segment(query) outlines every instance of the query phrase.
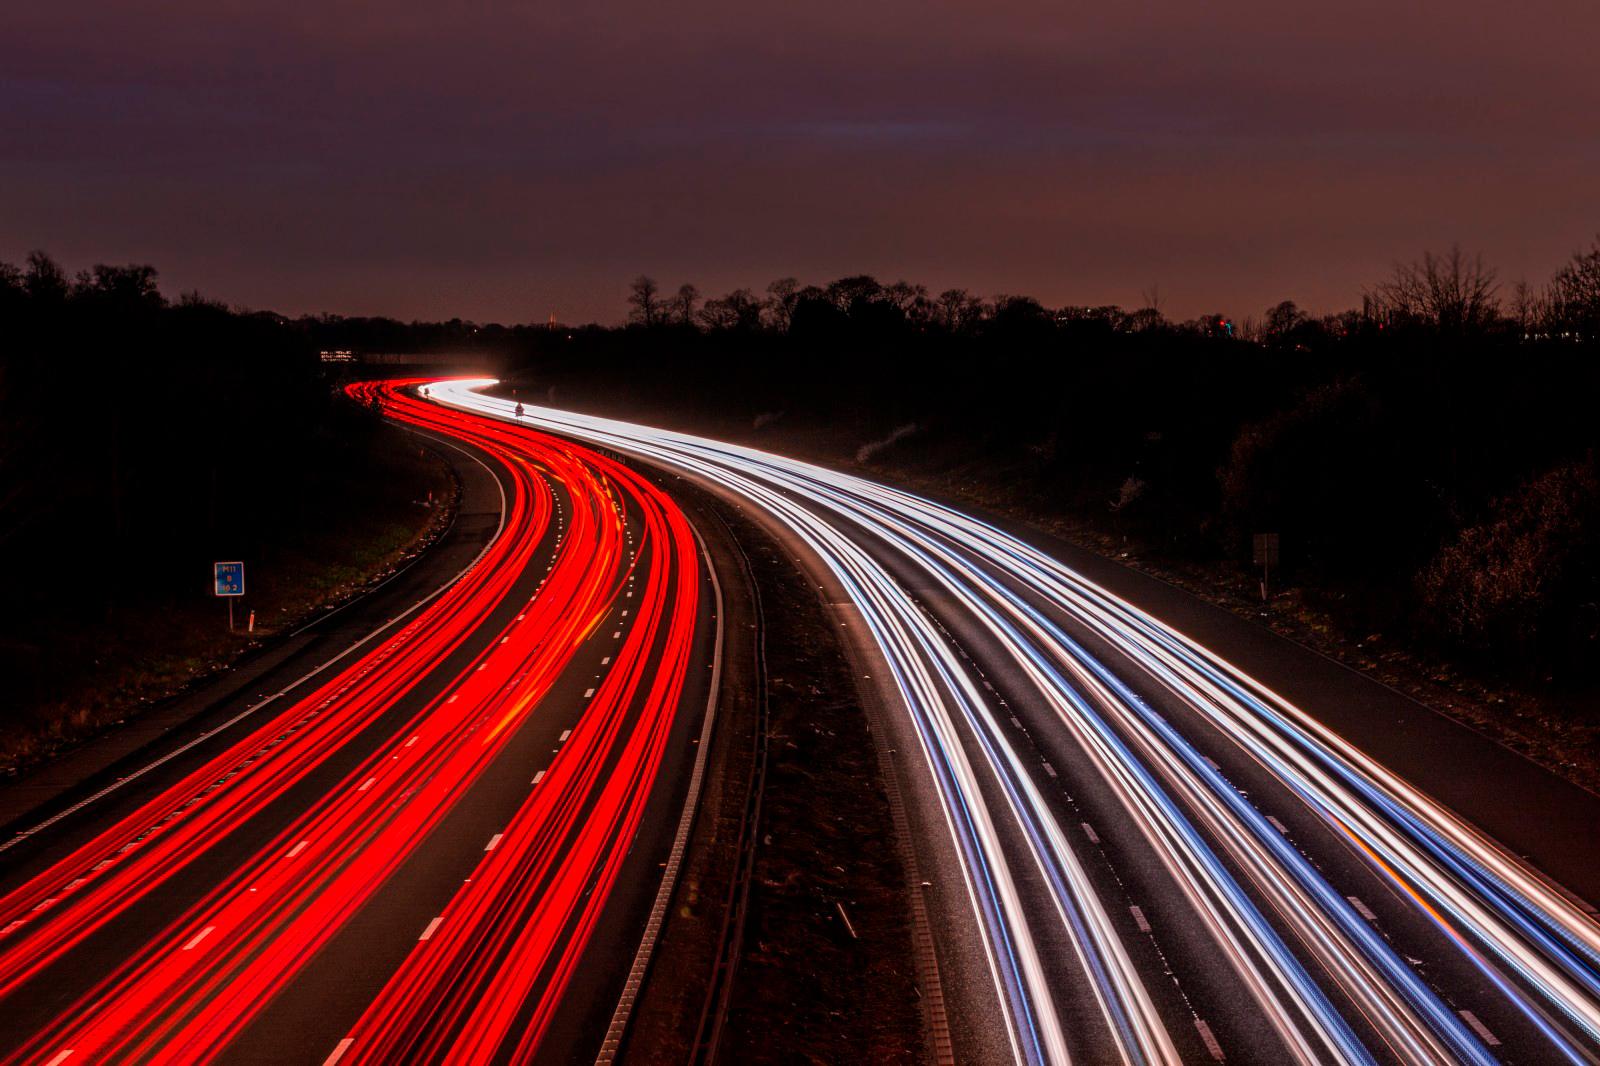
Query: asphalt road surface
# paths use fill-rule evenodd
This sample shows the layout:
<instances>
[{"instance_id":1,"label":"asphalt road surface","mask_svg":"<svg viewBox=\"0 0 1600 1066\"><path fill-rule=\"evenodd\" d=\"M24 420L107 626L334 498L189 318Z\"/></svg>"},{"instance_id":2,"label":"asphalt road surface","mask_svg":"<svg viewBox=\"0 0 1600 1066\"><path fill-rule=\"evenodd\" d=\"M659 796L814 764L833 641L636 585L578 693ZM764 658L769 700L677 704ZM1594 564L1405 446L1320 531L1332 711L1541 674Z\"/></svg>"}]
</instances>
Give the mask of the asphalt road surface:
<instances>
[{"instance_id":1,"label":"asphalt road surface","mask_svg":"<svg viewBox=\"0 0 1600 1066\"><path fill-rule=\"evenodd\" d=\"M1090 564L1076 570L1021 538L926 499L758 451L571 413L529 408L526 422L678 470L763 516L812 567L863 668L863 687L883 702L886 746L906 795L938 966L950 1058L969 1063L1528 1063L1600 1061L1600 931L1584 898L1594 888L1594 853L1569 855L1571 841L1592 841L1596 799L1390 692L1303 651L1173 603L1174 591ZM430 386L432 397L459 408L510 418L510 405L460 384ZM1180 629L1144 611L1143 602L1189 620Z\"/></svg>"},{"instance_id":2,"label":"asphalt road surface","mask_svg":"<svg viewBox=\"0 0 1600 1066\"><path fill-rule=\"evenodd\" d=\"M615 1017L681 823L715 671L715 594L692 532L671 499L647 479L592 451L527 430L422 404L391 387L382 388L390 411L455 455L465 483L460 516L444 543L373 596L276 646L190 698L0 794L0 1058L7 1062L593 1062Z\"/></svg>"}]
</instances>

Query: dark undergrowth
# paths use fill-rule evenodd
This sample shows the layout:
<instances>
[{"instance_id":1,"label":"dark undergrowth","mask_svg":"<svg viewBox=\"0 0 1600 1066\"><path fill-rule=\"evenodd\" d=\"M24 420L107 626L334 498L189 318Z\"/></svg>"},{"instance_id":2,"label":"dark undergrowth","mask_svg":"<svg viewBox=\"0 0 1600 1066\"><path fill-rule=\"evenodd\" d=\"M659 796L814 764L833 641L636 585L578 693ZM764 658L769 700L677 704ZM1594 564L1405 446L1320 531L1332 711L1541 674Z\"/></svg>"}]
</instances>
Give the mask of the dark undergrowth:
<instances>
[{"instance_id":1,"label":"dark undergrowth","mask_svg":"<svg viewBox=\"0 0 1600 1066\"><path fill-rule=\"evenodd\" d=\"M111 603L88 608L73 597L35 586L0 622L0 667L7 679L4 713L0 715L0 770L13 774L92 737L220 669L251 649L341 603L390 571L445 525L453 506L454 486L448 466L397 429L386 428L362 435L340 449L339 461L312 467L280 509L269 536L260 538L246 566L246 595L235 598L231 631L228 602L210 593L210 559L194 559L192 580L166 590L133 587Z\"/></svg>"}]
</instances>

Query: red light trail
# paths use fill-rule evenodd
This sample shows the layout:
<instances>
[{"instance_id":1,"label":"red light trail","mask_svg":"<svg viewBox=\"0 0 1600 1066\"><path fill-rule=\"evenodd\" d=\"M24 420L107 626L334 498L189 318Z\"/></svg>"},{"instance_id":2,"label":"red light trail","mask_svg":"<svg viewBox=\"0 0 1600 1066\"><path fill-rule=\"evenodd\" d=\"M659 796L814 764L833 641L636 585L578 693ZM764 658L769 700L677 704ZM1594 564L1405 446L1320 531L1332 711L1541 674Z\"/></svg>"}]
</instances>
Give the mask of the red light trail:
<instances>
[{"instance_id":1,"label":"red light trail","mask_svg":"<svg viewBox=\"0 0 1600 1066\"><path fill-rule=\"evenodd\" d=\"M0 1000L72 961L73 952L166 884L218 863L228 872L178 919L145 931L139 947L13 1050L6 1062L199 1062L217 1057L405 864L533 716L587 643L613 633L617 645L575 724L504 830L491 841L479 865L337 1050L343 1061L530 1060L582 955L642 817L678 710L695 636L700 576L694 537L682 513L660 489L618 462L555 437L421 404L392 382L355 387L360 399L382 399L390 416L488 451L510 471L503 530L470 571L401 631L0 901ZM326 792L240 859L221 858L270 806L288 803L293 792L364 734L370 743ZM515 584L549 556L549 570L530 600L511 608Z\"/></svg>"}]
</instances>

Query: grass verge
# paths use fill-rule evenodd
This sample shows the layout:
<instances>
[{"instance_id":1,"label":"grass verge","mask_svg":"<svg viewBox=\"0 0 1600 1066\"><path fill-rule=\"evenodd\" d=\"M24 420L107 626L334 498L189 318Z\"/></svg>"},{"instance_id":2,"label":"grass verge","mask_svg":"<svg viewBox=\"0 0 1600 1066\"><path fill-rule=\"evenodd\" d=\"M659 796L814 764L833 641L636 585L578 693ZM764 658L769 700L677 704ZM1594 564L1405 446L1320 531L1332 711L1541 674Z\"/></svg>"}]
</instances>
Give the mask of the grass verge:
<instances>
[{"instance_id":1,"label":"grass verge","mask_svg":"<svg viewBox=\"0 0 1600 1066\"><path fill-rule=\"evenodd\" d=\"M394 427L384 427L317 472L273 537L246 569L246 594L234 603L234 629L228 629L228 603L208 593L206 563L198 563L194 586L164 595L149 594L119 603L112 610L89 612L70 602L36 597L0 623L0 661L10 685L0 712L0 773L14 775L119 724L234 662L242 655L362 592L417 553L446 528L455 506L456 486L449 466Z\"/></svg>"}]
</instances>

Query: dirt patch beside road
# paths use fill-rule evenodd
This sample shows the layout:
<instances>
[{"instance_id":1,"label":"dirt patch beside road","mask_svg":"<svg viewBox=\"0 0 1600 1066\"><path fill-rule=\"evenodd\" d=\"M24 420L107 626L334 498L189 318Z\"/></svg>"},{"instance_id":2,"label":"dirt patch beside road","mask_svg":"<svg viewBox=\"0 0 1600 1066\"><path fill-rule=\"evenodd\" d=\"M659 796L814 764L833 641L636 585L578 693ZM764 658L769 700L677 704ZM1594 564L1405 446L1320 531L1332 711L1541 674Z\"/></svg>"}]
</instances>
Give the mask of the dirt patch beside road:
<instances>
[{"instance_id":1,"label":"dirt patch beside road","mask_svg":"<svg viewBox=\"0 0 1600 1066\"><path fill-rule=\"evenodd\" d=\"M717 1060L723 1063L916 1063L924 1061L924 1020L915 979L905 875L872 736L831 617L811 584L765 531L724 504L706 503L720 512L746 555L761 600L768 700L767 764L746 923ZM691 847L623 1055L627 1066L691 1062L710 970L728 901L755 742L756 606L736 579L744 564L714 520L700 522L724 582L726 632L723 695L708 781Z\"/></svg>"}]
</instances>

